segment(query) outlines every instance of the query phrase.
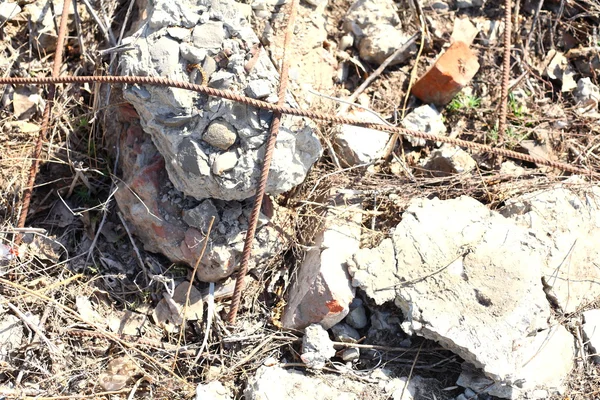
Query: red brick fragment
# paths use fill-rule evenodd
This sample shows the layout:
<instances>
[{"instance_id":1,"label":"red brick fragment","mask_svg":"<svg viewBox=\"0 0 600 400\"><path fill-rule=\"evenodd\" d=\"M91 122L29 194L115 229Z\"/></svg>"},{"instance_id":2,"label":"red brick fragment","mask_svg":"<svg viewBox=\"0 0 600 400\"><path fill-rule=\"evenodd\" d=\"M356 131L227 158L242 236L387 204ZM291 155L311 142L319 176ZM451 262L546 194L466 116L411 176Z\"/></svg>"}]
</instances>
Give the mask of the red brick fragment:
<instances>
[{"instance_id":1,"label":"red brick fragment","mask_svg":"<svg viewBox=\"0 0 600 400\"><path fill-rule=\"evenodd\" d=\"M467 85L477 72L479 68L477 57L464 42L456 41L442 54L431 68L422 76L417 80L412 89L412 94L427 104L434 104L439 106L443 106L449 103L456 94L466 85Z\"/></svg>"}]
</instances>

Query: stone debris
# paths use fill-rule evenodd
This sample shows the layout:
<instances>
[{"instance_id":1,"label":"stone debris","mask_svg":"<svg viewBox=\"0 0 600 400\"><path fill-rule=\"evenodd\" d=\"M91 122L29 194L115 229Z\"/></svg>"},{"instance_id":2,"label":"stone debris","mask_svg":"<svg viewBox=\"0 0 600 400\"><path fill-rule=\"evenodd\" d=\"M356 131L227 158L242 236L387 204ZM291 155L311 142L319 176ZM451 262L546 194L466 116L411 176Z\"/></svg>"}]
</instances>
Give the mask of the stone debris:
<instances>
[{"instance_id":1,"label":"stone debris","mask_svg":"<svg viewBox=\"0 0 600 400\"><path fill-rule=\"evenodd\" d=\"M594 309L583 312L583 320L584 322L582 326L584 335L583 339L586 344L587 342L587 352L592 358L596 364L600 364L600 309Z\"/></svg>"},{"instance_id":2,"label":"stone debris","mask_svg":"<svg viewBox=\"0 0 600 400\"><path fill-rule=\"evenodd\" d=\"M441 148L434 150L428 158L423 161L423 169L425 170L433 176L440 177L449 176L453 174L469 172L477 167L477 162L465 151L458 147L443 144Z\"/></svg>"},{"instance_id":3,"label":"stone debris","mask_svg":"<svg viewBox=\"0 0 600 400\"><path fill-rule=\"evenodd\" d=\"M227 201L208 199L200 201L187 196L175 189L170 181L164 166L165 162L150 137L143 132L137 121L137 114L129 107L121 107L116 114L114 131L121 131L119 164L123 172L124 180L119 185L115 197L120 209L136 235L144 244L144 248L149 251L162 253L172 261L194 265L201 252L211 218L215 217L213 229L210 237L211 243L200 263L197 275L201 281L218 281L232 274L243 249L244 233L247 229L247 222L252 206L252 201ZM280 207L274 206L273 215L261 217L263 223L258 227L251 259L251 267L269 259L282 250L287 239L285 233L264 222L272 222L279 226L279 218L288 213Z\"/></svg>"},{"instance_id":4,"label":"stone debris","mask_svg":"<svg viewBox=\"0 0 600 400\"><path fill-rule=\"evenodd\" d=\"M233 400L233 395L230 389L226 387L218 381L214 381L204 384L199 384L196 389L196 400Z\"/></svg>"},{"instance_id":5,"label":"stone debris","mask_svg":"<svg viewBox=\"0 0 600 400\"><path fill-rule=\"evenodd\" d=\"M409 382L408 377L393 378L390 371L382 369L375 369L369 376L370 383L349 376L339 375L307 375L298 370L287 369L277 366L261 366L249 380L244 392L245 398L249 400L347 400L376 399L413 400L432 398L430 394L435 393L438 400L446 400L450 397L444 397L441 384L436 380L423 378L417 375L413 375Z\"/></svg>"},{"instance_id":6,"label":"stone debris","mask_svg":"<svg viewBox=\"0 0 600 400\"><path fill-rule=\"evenodd\" d=\"M178 190L197 199L243 200L252 197L257 186L271 114L248 106L183 90L166 87L135 85L124 89L124 98L131 103L139 114L144 131L151 136L160 154L167 160L165 167L171 181ZM119 72L124 75L160 76L182 81L199 81L197 69L189 66L202 60L204 65L212 59L214 72L204 71L210 87L231 90L242 95L247 93L260 99L276 92L278 75L266 52L260 52L257 61L248 73L245 68L250 51L259 41L246 20L242 7L230 0L213 1L204 6L188 1L173 3L167 0L160 0L148 10L148 25L143 25L122 42L136 49L123 54ZM267 186L267 194L278 194L289 190L303 181L308 170L321 155L321 146L308 119L283 117ZM184 37L182 32L173 32L172 27L193 28L191 37ZM295 106L292 97L287 96L288 105Z\"/></svg>"},{"instance_id":7,"label":"stone debris","mask_svg":"<svg viewBox=\"0 0 600 400\"><path fill-rule=\"evenodd\" d=\"M336 341L347 343L357 343L361 336L357 330L351 326L345 323L339 323L331 327L332 334Z\"/></svg>"},{"instance_id":8,"label":"stone debris","mask_svg":"<svg viewBox=\"0 0 600 400\"><path fill-rule=\"evenodd\" d=\"M21 7L17 3L5 1L5 2L0 3L0 23L4 23L7 21L13 21L18 16L21 11Z\"/></svg>"},{"instance_id":9,"label":"stone debris","mask_svg":"<svg viewBox=\"0 0 600 400\"><path fill-rule=\"evenodd\" d=\"M577 109L578 113L593 116L597 116L598 104L600 101L600 88L591 82L590 77L580 79L577 83L577 87L574 93L575 99L577 102Z\"/></svg>"},{"instance_id":10,"label":"stone debris","mask_svg":"<svg viewBox=\"0 0 600 400\"><path fill-rule=\"evenodd\" d=\"M346 260L359 248L362 216L360 212L360 201L357 202L339 193L330 202L331 206L326 212L323 223L323 227L317 233L312 248L308 251L295 279L289 289L288 303L281 318L284 328L301 329L313 323L319 323L327 330L342 320L348 315L350 302L354 299L355 295L354 289L350 283L346 264Z\"/></svg>"},{"instance_id":11,"label":"stone debris","mask_svg":"<svg viewBox=\"0 0 600 400\"><path fill-rule=\"evenodd\" d=\"M464 196L453 200L413 200L390 238L383 241L379 248L359 251L353 258L349 270L354 282L379 304L393 300L405 317L402 327L406 333L419 335L438 342L461 357L486 379L495 385L490 394L509 398L541 388L558 389L574 363L573 337L559 324L549 323L550 307L540 278L547 263L547 253L536 237L548 237L543 231L535 234L524 226L489 209L477 201ZM578 209L590 219L589 213L579 204ZM377 266L373 259L390 260ZM375 276L371 277L363 271L375 271ZM465 386L483 392L483 387ZM370 257L379 251L386 255ZM543 368L542 365L553 365L552 369ZM522 219L527 222L533 215ZM561 207L567 206L555 201Z\"/></svg>"},{"instance_id":12,"label":"stone debris","mask_svg":"<svg viewBox=\"0 0 600 400\"><path fill-rule=\"evenodd\" d=\"M153 312L153 317L156 324L169 332L175 331L176 327L182 324L184 319L188 321L203 320L203 303L201 293L192 285L190 290L189 301L186 308L186 297L190 283L186 281L176 286L172 294L167 292L163 293L163 299L157 305Z\"/></svg>"},{"instance_id":13,"label":"stone debris","mask_svg":"<svg viewBox=\"0 0 600 400\"><path fill-rule=\"evenodd\" d=\"M404 45L412 35L405 32L398 16L398 8L392 0L376 0L370 1L358 0L349 8L344 20L344 30L348 33L353 33L360 56L365 61L377 64L381 64L396 50ZM403 62L417 50L414 44L409 51L399 55L389 65L395 65Z\"/></svg>"},{"instance_id":14,"label":"stone debris","mask_svg":"<svg viewBox=\"0 0 600 400\"><path fill-rule=\"evenodd\" d=\"M438 106L446 106L462 88L468 84L475 75L479 69L479 64L476 55L469 49L468 45L460 41L455 41L450 46L437 60L428 70L428 71L417 80L412 88L411 93L424 102L428 104L434 104Z\"/></svg>"},{"instance_id":15,"label":"stone debris","mask_svg":"<svg viewBox=\"0 0 600 400\"><path fill-rule=\"evenodd\" d=\"M480 31L480 27L476 26L467 18L460 18L456 17L454 23L453 30L451 36L451 42L460 41L464 43L468 46L471 46L475 38Z\"/></svg>"},{"instance_id":16,"label":"stone debris","mask_svg":"<svg viewBox=\"0 0 600 400\"><path fill-rule=\"evenodd\" d=\"M368 323L368 320L364 306L360 305L352 309L351 310L346 317L345 320L347 324L356 329L362 329L366 327Z\"/></svg>"},{"instance_id":17,"label":"stone debris","mask_svg":"<svg viewBox=\"0 0 600 400\"><path fill-rule=\"evenodd\" d=\"M329 360L336 354L335 350L327 332L321 325L315 324L306 327L302 342L302 351L301 358L308 368L313 369L322 369Z\"/></svg>"},{"instance_id":18,"label":"stone debris","mask_svg":"<svg viewBox=\"0 0 600 400\"><path fill-rule=\"evenodd\" d=\"M597 239L600 234L600 188L589 186L583 182L572 179L563 185L527 194L508 200L500 211L501 214L513 220L518 224L528 229L535 240L528 240L529 245L534 247L542 259L540 274L547 295L564 313L572 313L585 304L600 296L600 270L595 266L600 265L600 250L597 244Z\"/></svg>"},{"instance_id":19,"label":"stone debris","mask_svg":"<svg viewBox=\"0 0 600 400\"><path fill-rule=\"evenodd\" d=\"M372 163L380 158L390 138L390 133L352 125L341 124L335 127L333 133L334 137L333 141L339 158L346 166L354 166ZM381 120L377 119L371 113L364 111L352 111L349 116L354 118L358 118L368 122L381 123Z\"/></svg>"},{"instance_id":20,"label":"stone debris","mask_svg":"<svg viewBox=\"0 0 600 400\"><path fill-rule=\"evenodd\" d=\"M442 114L437 109L434 105L423 105L416 108L402 120L401 124L404 128L417 131L438 135L444 135L446 131ZM420 138L418 138L407 135L406 138L413 146L425 146L427 140Z\"/></svg>"}]
</instances>

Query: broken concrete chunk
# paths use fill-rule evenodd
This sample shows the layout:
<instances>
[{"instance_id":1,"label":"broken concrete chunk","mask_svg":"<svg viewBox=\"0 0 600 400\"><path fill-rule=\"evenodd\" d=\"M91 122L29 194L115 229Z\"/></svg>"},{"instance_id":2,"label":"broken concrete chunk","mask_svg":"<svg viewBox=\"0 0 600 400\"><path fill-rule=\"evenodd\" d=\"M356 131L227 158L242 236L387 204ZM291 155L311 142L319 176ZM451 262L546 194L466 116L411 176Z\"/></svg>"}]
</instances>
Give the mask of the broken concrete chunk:
<instances>
[{"instance_id":1,"label":"broken concrete chunk","mask_svg":"<svg viewBox=\"0 0 600 400\"><path fill-rule=\"evenodd\" d=\"M364 248L357 251L348 262L348 270L352 278L352 285L365 291L369 298L373 299L377 305L381 305L388 301L394 300L395 294L395 287L389 283L395 281L396 260L392 240L388 238L383 240L380 245L372 249Z\"/></svg>"},{"instance_id":2,"label":"broken concrete chunk","mask_svg":"<svg viewBox=\"0 0 600 400\"><path fill-rule=\"evenodd\" d=\"M311 369L321 369L324 367L326 362L334 356L336 352L326 330L318 324L314 324L307 327L302 342L302 349L301 360Z\"/></svg>"},{"instance_id":3,"label":"broken concrete chunk","mask_svg":"<svg viewBox=\"0 0 600 400\"><path fill-rule=\"evenodd\" d=\"M233 395L230 389L224 386L221 382L217 381L211 381L211 382L202 384L198 384L196 391L196 400L233 400Z\"/></svg>"},{"instance_id":4,"label":"broken concrete chunk","mask_svg":"<svg viewBox=\"0 0 600 400\"><path fill-rule=\"evenodd\" d=\"M465 151L458 147L448 145L444 144L441 148L433 150L431 154L424 162L423 168L435 177L440 177L449 176L453 174L468 172L474 169L477 165L475 160Z\"/></svg>"},{"instance_id":5,"label":"broken concrete chunk","mask_svg":"<svg viewBox=\"0 0 600 400\"><path fill-rule=\"evenodd\" d=\"M331 327L331 330L333 334L335 339L340 342L351 343L356 343L360 339L360 335L356 329L347 324L343 323L339 323Z\"/></svg>"},{"instance_id":6,"label":"broken concrete chunk","mask_svg":"<svg viewBox=\"0 0 600 400\"><path fill-rule=\"evenodd\" d=\"M578 309L584 304L600 296L600 270L595 266L600 265L600 250L596 243L600 233L600 188L583 186L575 191L568 190L569 184L550 189L539 191L508 200L500 211L505 216L531 231L535 242L528 241L537 248L544 261L540 273L545 285L545 289L564 312L571 313Z\"/></svg>"},{"instance_id":7,"label":"broken concrete chunk","mask_svg":"<svg viewBox=\"0 0 600 400\"><path fill-rule=\"evenodd\" d=\"M260 173L269 124L255 123L269 118L258 117L266 113L249 107L242 119L235 111L240 109L239 105L216 97L208 97L195 92L165 87L133 85L124 89L124 96L136 109L140 116L144 130L151 135L160 153L167 161L165 165L170 179L178 190L197 199L212 198L226 200L243 200L254 196ZM147 7L151 25L143 25L131 35L137 39L128 42L137 49L124 54L121 64L120 74L127 75L159 76L187 82L192 77L188 69L190 63L202 62L210 87L231 90L241 95L246 87L255 88L259 97L266 93L264 83L277 82L278 75L266 52L260 52L253 69L248 74L244 68L247 58L252 57L251 50L258 41L243 13L244 6L232 0L216 0L201 6L187 0L174 4L167 0L158 0ZM303 181L308 171L321 154L321 146L310 120L284 117L278 137L266 191L270 194L278 194L289 190ZM162 27L185 27L194 20L192 43L181 43L182 32L170 32ZM197 116L174 126L165 122L165 115L192 115L192 109ZM214 149L236 151L238 162L234 162L232 153L216 158ZM230 125L235 129L223 129L214 136L212 131L219 126L213 121L218 121L226 128ZM201 12L202 18L187 18L182 9L192 13ZM297 106L292 96L287 96L289 106ZM239 138L234 140L234 132Z\"/></svg>"},{"instance_id":8,"label":"broken concrete chunk","mask_svg":"<svg viewBox=\"0 0 600 400\"><path fill-rule=\"evenodd\" d=\"M392 0L382 0L366 1L358 0L349 8L344 20L344 29L347 33L351 32L356 40L361 58L369 62L380 64L384 61L396 50L401 47L407 42L411 35L402 31L397 8ZM411 53L416 51L414 44L409 51L403 54L399 54L397 58L392 61L390 65L401 63L408 58Z\"/></svg>"},{"instance_id":9,"label":"broken concrete chunk","mask_svg":"<svg viewBox=\"0 0 600 400\"><path fill-rule=\"evenodd\" d=\"M371 163L377 160L382 154L390 138L390 133L357 126L341 124L334 129L334 143L339 157L345 165L352 166ZM371 122L382 123L377 119L370 113L363 111L351 113L352 117L363 119L366 122Z\"/></svg>"},{"instance_id":10,"label":"broken concrete chunk","mask_svg":"<svg viewBox=\"0 0 600 400\"><path fill-rule=\"evenodd\" d=\"M197 229L205 233L207 232L211 219L214 218L213 224L215 227L220 223L219 211L211 200L208 199L202 202L196 207L192 209L184 211L183 215L183 219L188 225Z\"/></svg>"},{"instance_id":11,"label":"broken concrete chunk","mask_svg":"<svg viewBox=\"0 0 600 400\"><path fill-rule=\"evenodd\" d=\"M17 3L9 2L2 2L0 5L0 23L3 23L7 21L13 21L18 15L21 11L21 7Z\"/></svg>"},{"instance_id":12,"label":"broken concrete chunk","mask_svg":"<svg viewBox=\"0 0 600 400\"><path fill-rule=\"evenodd\" d=\"M411 93L421 100L425 103L443 106L449 103L458 92L472 80L479 68L479 64L476 55L469 49L468 45L460 41L456 41L438 58L434 65L430 67L428 71L417 80L412 88Z\"/></svg>"},{"instance_id":13,"label":"broken concrete chunk","mask_svg":"<svg viewBox=\"0 0 600 400\"><path fill-rule=\"evenodd\" d=\"M346 199L341 195L337 195L331 202L331 206L326 213L323 227L315 237L313 246L308 252L298 272L298 277L292 284L287 304L282 319L283 326L287 328L301 329L313 323L320 323L324 328L328 329L343 319L349 313L349 304L354 298L355 291L351 284L346 265L346 260L359 248L361 228L362 214L358 212L359 204L352 204L351 199Z\"/></svg>"},{"instance_id":14,"label":"broken concrete chunk","mask_svg":"<svg viewBox=\"0 0 600 400\"><path fill-rule=\"evenodd\" d=\"M446 133L446 128L444 124L442 115L434 105L423 105L416 108L402 120L401 125L405 128L410 130L419 131L436 135L441 135ZM406 138L413 146L425 146L426 140L421 138L417 138L407 135Z\"/></svg>"},{"instance_id":15,"label":"broken concrete chunk","mask_svg":"<svg viewBox=\"0 0 600 400\"><path fill-rule=\"evenodd\" d=\"M540 280L546 257L538 241L529 230L494 212L475 200L464 196L453 200L414 200L403 214L402 221L393 232L391 240L393 249L386 250L383 254L395 254L395 262L381 263L375 273L383 279L368 279L367 295L386 293L377 302L393 300L406 318L401 327L409 334L417 334L438 342L481 370L486 377L511 393L518 388L524 388L528 391L538 388L559 386L572 364L573 339L560 325L556 328L549 328L550 307ZM359 251L353 258L355 266L350 268L351 273L368 270L364 267L373 259L367 254L361 258ZM536 375L535 367L545 363L558 366ZM379 246L390 246L389 240ZM551 340L552 346L542 345Z\"/></svg>"}]
</instances>

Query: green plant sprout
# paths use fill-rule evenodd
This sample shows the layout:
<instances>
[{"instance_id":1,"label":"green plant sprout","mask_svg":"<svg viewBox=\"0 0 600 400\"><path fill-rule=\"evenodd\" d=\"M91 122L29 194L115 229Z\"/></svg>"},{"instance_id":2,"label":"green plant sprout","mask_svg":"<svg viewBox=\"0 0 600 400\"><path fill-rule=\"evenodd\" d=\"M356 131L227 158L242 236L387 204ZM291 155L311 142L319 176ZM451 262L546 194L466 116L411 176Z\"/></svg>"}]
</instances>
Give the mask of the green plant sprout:
<instances>
[{"instance_id":1,"label":"green plant sprout","mask_svg":"<svg viewBox=\"0 0 600 400\"><path fill-rule=\"evenodd\" d=\"M466 111L475 109L479 107L481 103L481 99L473 95L464 94L460 93L456 96L455 96L448 106L448 110L454 112L460 110L464 110Z\"/></svg>"}]
</instances>

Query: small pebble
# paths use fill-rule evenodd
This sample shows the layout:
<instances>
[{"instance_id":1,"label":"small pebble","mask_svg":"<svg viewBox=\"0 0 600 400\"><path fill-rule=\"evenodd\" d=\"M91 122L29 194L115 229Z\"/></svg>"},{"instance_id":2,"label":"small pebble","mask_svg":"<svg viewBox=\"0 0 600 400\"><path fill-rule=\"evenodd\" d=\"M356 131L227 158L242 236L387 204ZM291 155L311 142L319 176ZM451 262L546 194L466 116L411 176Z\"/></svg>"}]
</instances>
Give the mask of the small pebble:
<instances>
[{"instance_id":1,"label":"small pebble","mask_svg":"<svg viewBox=\"0 0 600 400\"><path fill-rule=\"evenodd\" d=\"M349 348L345 350L344 350L342 354L342 357L343 361L352 361L356 360L360 358L360 352L358 348Z\"/></svg>"},{"instance_id":2,"label":"small pebble","mask_svg":"<svg viewBox=\"0 0 600 400\"><path fill-rule=\"evenodd\" d=\"M346 318L346 323L353 327L357 329L361 329L367 326L368 322L366 314L364 307L360 306L350 311Z\"/></svg>"}]
</instances>

